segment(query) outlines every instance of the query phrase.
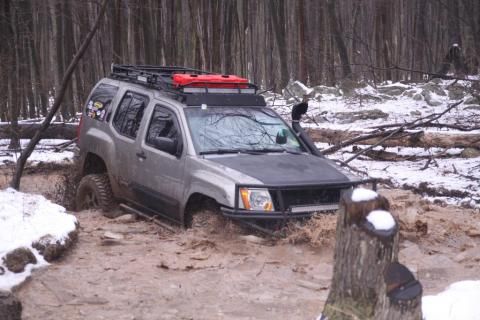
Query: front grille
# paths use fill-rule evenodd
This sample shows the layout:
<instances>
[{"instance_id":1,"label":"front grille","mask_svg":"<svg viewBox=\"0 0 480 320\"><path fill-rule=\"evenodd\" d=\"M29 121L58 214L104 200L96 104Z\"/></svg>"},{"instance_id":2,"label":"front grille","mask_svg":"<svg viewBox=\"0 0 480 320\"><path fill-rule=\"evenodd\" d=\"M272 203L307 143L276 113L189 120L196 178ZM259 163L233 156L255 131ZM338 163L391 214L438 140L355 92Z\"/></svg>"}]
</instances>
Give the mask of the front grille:
<instances>
[{"instance_id":1,"label":"front grille","mask_svg":"<svg viewBox=\"0 0 480 320\"><path fill-rule=\"evenodd\" d=\"M328 188L310 188L306 189L298 189L280 190L280 193L283 199L285 210L292 206L303 206L307 205L328 204L333 204L339 202L340 198L341 189L335 188L336 189ZM274 204L276 209L280 209L280 199L278 199L278 193L274 190L272 190L271 193Z\"/></svg>"}]
</instances>

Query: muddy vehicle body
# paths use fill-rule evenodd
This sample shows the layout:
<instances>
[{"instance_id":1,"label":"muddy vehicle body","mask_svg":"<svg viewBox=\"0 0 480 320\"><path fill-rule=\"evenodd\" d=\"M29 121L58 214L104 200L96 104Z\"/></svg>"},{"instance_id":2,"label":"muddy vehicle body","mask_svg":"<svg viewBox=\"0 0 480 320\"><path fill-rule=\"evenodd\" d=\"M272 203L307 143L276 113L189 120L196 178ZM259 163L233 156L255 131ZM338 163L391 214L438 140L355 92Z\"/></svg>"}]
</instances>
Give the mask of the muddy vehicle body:
<instances>
[{"instance_id":1,"label":"muddy vehicle body","mask_svg":"<svg viewBox=\"0 0 480 320\"><path fill-rule=\"evenodd\" d=\"M77 191L77 208L98 207L108 209L115 200L141 211L157 214L183 225L188 225L192 214L206 204L225 216L238 219L254 220L299 218L311 216L315 212L331 211L337 209L341 191L365 182L343 170L320 154L298 123L301 114L306 112L306 105L296 108L292 117L297 118L291 127L275 112L267 106L263 97L257 94L257 87L238 77L218 75L192 69L175 67L131 66L112 66L112 74L98 82L87 100L79 129L77 156L82 178Z\"/></svg>"}]
</instances>

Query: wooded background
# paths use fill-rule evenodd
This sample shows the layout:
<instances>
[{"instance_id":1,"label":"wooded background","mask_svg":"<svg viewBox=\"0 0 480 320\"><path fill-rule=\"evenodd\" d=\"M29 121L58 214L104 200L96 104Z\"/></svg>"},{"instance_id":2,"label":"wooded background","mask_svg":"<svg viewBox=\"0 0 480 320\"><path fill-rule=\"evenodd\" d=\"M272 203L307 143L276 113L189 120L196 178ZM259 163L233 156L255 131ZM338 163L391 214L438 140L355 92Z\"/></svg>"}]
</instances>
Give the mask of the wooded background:
<instances>
[{"instance_id":1,"label":"wooded background","mask_svg":"<svg viewBox=\"0 0 480 320\"><path fill-rule=\"evenodd\" d=\"M428 72L438 70L450 46L454 43L460 44L469 74L477 74L480 57L480 1L476 0L199 0L111 0L104 20L85 56L74 74L61 110L64 119L69 119L80 109L92 86L109 72L111 63L177 65L205 69L216 72L242 75L265 88L280 91L291 78L312 85L324 84L333 85L344 77L378 82L386 80L422 80L423 73L391 68L397 66L405 69ZM45 115L55 91L60 85L65 69L93 24L99 10L99 2L85 0L0 0L0 120L13 121Z\"/></svg>"}]
</instances>

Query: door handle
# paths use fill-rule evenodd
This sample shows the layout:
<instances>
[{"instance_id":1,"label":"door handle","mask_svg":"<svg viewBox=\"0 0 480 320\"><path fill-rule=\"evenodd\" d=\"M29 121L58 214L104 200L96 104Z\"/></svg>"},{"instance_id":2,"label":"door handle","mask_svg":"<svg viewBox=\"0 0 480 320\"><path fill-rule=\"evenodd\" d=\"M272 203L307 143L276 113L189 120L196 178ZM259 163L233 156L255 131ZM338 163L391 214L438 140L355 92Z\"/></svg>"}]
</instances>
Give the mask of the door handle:
<instances>
[{"instance_id":1,"label":"door handle","mask_svg":"<svg viewBox=\"0 0 480 320\"><path fill-rule=\"evenodd\" d=\"M136 154L138 158L145 159L147 158L145 153L143 152L145 151L140 151L142 152L137 152Z\"/></svg>"}]
</instances>

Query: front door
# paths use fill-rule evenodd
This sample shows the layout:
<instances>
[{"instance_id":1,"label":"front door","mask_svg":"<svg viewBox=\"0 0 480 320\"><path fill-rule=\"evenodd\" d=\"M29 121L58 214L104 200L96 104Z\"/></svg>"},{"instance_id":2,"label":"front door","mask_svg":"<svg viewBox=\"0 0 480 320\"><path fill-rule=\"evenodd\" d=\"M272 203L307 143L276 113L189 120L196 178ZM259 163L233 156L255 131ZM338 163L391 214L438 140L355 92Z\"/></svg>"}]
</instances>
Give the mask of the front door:
<instances>
[{"instance_id":1,"label":"front door","mask_svg":"<svg viewBox=\"0 0 480 320\"><path fill-rule=\"evenodd\" d=\"M142 205L146 206L169 218L179 221L180 217L180 201L178 200L183 193L182 191L184 187L183 181L185 157L184 141L180 125L178 118L173 109L160 105L155 105L151 112L147 127L142 134L142 141L137 146L136 154L137 158L135 171L136 173L133 186L137 196L140 200Z\"/></svg>"}]
</instances>

